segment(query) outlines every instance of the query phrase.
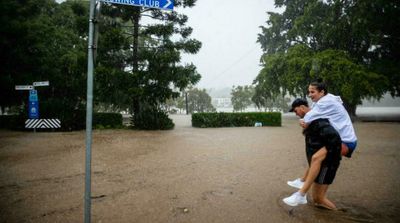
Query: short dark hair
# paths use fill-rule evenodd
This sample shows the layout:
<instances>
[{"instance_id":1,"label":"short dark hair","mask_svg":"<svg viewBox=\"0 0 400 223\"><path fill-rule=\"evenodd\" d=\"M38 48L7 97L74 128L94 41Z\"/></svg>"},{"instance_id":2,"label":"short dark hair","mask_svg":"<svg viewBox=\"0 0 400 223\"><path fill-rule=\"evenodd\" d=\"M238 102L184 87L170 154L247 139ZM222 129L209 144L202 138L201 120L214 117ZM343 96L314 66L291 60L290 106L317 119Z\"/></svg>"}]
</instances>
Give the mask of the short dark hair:
<instances>
[{"instance_id":1,"label":"short dark hair","mask_svg":"<svg viewBox=\"0 0 400 223\"><path fill-rule=\"evenodd\" d=\"M322 91L322 90L324 91L324 95L328 94L327 84L324 82L323 81L321 78L319 78L315 80L310 83L310 85L315 87L318 91Z\"/></svg>"},{"instance_id":2,"label":"short dark hair","mask_svg":"<svg viewBox=\"0 0 400 223\"><path fill-rule=\"evenodd\" d=\"M289 111L289 112L293 112L295 108L300 106L303 105L307 106L308 108L308 104L307 100L300 98L298 98L293 101L291 106L292 106L290 110Z\"/></svg>"}]
</instances>

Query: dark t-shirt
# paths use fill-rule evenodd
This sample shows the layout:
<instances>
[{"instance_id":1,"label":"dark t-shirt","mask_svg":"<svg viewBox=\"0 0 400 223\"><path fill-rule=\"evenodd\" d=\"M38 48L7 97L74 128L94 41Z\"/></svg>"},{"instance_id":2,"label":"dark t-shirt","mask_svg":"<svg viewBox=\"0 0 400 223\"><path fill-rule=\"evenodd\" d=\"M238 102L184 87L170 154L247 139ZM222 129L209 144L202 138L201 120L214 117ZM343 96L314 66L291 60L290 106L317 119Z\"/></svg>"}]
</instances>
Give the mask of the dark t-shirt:
<instances>
[{"instance_id":1,"label":"dark t-shirt","mask_svg":"<svg viewBox=\"0 0 400 223\"><path fill-rule=\"evenodd\" d=\"M309 125L303 132L305 136L307 158L310 165L312 155L320 149L325 146L328 152L326 157L322 164L324 166L331 166L338 167L340 163L341 157L341 140L340 136L336 130L332 127L327 119L319 119L312 121Z\"/></svg>"}]
</instances>

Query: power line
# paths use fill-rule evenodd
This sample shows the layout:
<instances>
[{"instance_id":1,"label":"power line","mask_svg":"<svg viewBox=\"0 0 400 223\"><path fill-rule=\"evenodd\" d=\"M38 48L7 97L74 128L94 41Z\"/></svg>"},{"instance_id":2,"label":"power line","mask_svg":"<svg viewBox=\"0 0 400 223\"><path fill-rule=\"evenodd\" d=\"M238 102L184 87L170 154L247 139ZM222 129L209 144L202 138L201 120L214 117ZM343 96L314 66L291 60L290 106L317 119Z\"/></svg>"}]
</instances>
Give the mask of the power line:
<instances>
[{"instance_id":1,"label":"power line","mask_svg":"<svg viewBox=\"0 0 400 223\"><path fill-rule=\"evenodd\" d=\"M223 74L225 74L234 67L238 64L257 48L258 47L257 45L245 53L243 55L233 62L226 68L222 71L216 75L217 76L210 81L212 82L220 78L226 76Z\"/></svg>"}]
</instances>

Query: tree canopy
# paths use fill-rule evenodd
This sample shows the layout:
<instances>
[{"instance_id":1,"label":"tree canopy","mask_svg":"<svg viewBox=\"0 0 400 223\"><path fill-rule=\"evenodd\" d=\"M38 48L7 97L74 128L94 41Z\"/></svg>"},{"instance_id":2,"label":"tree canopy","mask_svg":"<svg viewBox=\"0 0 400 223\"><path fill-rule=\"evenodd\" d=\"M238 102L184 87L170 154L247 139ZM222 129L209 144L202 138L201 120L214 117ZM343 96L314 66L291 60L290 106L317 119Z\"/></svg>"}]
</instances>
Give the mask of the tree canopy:
<instances>
[{"instance_id":1,"label":"tree canopy","mask_svg":"<svg viewBox=\"0 0 400 223\"><path fill-rule=\"evenodd\" d=\"M193 29L185 25L188 19L186 15L180 14L175 11L163 11L158 9L106 4L102 8L102 17L100 28L97 75L99 96L98 100L118 108L129 109L134 116L133 125L140 128L137 124L145 108L155 107L160 108L169 99L179 97L181 91L189 85L193 85L199 81L201 77L193 64L180 64L181 53L196 54L202 46L200 42L189 37ZM195 0L175 1L175 7L194 7Z\"/></svg>"},{"instance_id":2,"label":"tree canopy","mask_svg":"<svg viewBox=\"0 0 400 223\"><path fill-rule=\"evenodd\" d=\"M15 85L30 85L37 81L49 81L51 86L38 88L40 104L41 116L47 118L60 118L65 127L69 125L68 129L74 128L71 122L84 107L85 99L86 73L85 69L87 62L86 52L87 46L87 15L88 7L80 2L69 1L59 5L53 0L35 0L19 1L13 0L11 1L1 1L0 6L2 10L0 44L1 55L0 66L0 82L3 90L0 104L2 108L27 104L28 93L24 91L15 91ZM25 106L24 114L27 114Z\"/></svg>"},{"instance_id":3,"label":"tree canopy","mask_svg":"<svg viewBox=\"0 0 400 223\"><path fill-rule=\"evenodd\" d=\"M188 94L187 98L188 108L189 113L200 112L215 112L216 110L213 106L211 102L211 98L205 89L204 89L193 88L188 90Z\"/></svg>"},{"instance_id":4,"label":"tree canopy","mask_svg":"<svg viewBox=\"0 0 400 223\"><path fill-rule=\"evenodd\" d=\"M233 106L233 110L236 111L243 111L249 106L253 103L252 102L251 100L254 94L254 90L253 86L249 85L244 85L246 86L233 86L231 92L231 101Z\"/></svg>"},{"instance_id":5,"label":"tree canopy","mask_svg":"<svg viewBox=\"0 0 400 223\"><path fill-rule=\"evenodd\" d=\"M399 23L400 3L394 0L379 0L375 1L353 0L300 0L294 1L276 0L274 4L278 7L284 7L283 13L268 13L267 26L261 27L262 33L258 35L258 40L264 52L262 59L264 66L255 80L256 91L266 99L271 98L275 95L287 93L294 96L305 96L308 84L312 79L321 78L326 81L331 92L335 94L341 95L349 112L354 115L356 106L364 98L374 98L378 99L386 92L396 95L400 95L400 66L398 49L400 45L400 33L396 27Z\"/></svg>"},{"instance_id":6,"label":"tree canopy","mask_svg":"<svg viewBox=\"0 0 400 223\"><path fill-rule=\"evenodd\" d=\"M183 89L198 82L201 77L193 64L181 64L181 53L196 54L202 46L200 42L190 37L193 28L186 26L188 17L175 11L164 11L133 6L117 5L102 3L101 14L98 21L99 31L94 78L94 95L95 109L105 109L115 111L128 110L135 115L136 122L140 123L141 114L156 110L155 115L165 112L161 109L168 98L177 98ZM0 86L3 90L0 100L1 108L27 104L28 93L14 90L15 85L29 85L36 81L49 81L51 86L38 89L39 93L41 116L45 118L60 118L63 124L70 125L69 129L82 128L85 123L73 126L81 122L80 118L84 111L86 100L86 82L88 23L89 1L68 0L59 4L53 0L12 0L0 2L1 15L0 40L1 59L0 74ZM175 1L175 7L194 7L196 0Z\"/></svg>"}]
</instances>

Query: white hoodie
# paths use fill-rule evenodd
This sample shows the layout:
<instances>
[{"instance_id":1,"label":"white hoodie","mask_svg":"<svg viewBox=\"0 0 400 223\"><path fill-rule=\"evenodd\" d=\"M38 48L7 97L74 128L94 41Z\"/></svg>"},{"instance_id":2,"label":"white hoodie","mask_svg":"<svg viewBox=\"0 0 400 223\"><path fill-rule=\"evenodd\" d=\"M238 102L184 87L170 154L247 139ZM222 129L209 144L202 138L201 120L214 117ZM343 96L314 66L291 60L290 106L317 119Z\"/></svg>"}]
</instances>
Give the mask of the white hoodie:
<instances>
[{"instance_id":1,"label":"white hoodie","mask_svg":"<svg viewBox=\"0 0 400 223\"><path fill-rule=\"evenodd\" d=\"M340 96L336 96L328 93L328 94L320 98L317 102L313 103L311 110L307 112L304 118L305 123L310 124L314 120L321 118L327 118L332 126L337 130L343 142L350 143L355 142L357 139L350 117L344 107Z\"/></svg>"}]
</instances>

